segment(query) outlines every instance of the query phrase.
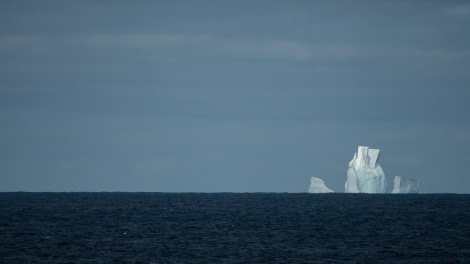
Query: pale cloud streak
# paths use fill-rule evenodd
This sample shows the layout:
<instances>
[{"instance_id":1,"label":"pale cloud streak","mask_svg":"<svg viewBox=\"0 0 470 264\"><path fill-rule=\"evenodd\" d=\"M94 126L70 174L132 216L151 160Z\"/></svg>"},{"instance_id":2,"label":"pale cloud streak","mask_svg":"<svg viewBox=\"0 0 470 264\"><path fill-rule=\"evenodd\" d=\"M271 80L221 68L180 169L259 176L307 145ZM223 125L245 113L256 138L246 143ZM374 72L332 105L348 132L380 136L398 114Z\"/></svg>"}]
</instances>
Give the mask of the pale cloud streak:
<instances>
[{"instance_id":1,"label":"pale cloud streak","mask_svg":"<svg viewBox=\"0 0 470 264\"><path fill-rule=\"evenodd\" d=\"M202 56L237 57L256 59L281 59L297 61L328 60L345 60L367 58L407 58L439 60L454 59L470 59L470 49L454 49L408 46L393 46L348 44L323 44L299 40L268 39L256 38L233 38L202 35L164 34L131 34L127 35L93 35L62 37L40 35L34 36L23 35L17 36L0 36L0 53L7 54L26 54L45 55L53 53L59 49L74 50L78 52L99 52L110 53L117 51L139 52L153 54L164 57L167 50L176 52L191 49Z\"/></svg>"}]
</instances>

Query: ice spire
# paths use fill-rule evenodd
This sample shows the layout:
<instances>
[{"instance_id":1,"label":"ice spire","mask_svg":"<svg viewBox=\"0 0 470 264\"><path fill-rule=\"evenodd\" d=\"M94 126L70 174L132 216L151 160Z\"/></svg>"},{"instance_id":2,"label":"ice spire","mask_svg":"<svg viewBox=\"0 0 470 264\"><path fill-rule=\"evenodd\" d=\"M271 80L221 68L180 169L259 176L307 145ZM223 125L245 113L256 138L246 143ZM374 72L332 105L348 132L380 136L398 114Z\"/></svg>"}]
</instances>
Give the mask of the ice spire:
<instances>
[{"instance_id":1,"label":"ice spire","mask_svg":"<svg viewBox=\"0 0 470 264\"><path fill-rule=\"evenodd\" d=\"M359 146L357 152L349 163L349 167L347 173L347 179L345 185L345 193L385 193L386 189L386 180L385 175L378 161L380 153L380 149L370 149L366 146Z\"/></svg>"}]
</instances>

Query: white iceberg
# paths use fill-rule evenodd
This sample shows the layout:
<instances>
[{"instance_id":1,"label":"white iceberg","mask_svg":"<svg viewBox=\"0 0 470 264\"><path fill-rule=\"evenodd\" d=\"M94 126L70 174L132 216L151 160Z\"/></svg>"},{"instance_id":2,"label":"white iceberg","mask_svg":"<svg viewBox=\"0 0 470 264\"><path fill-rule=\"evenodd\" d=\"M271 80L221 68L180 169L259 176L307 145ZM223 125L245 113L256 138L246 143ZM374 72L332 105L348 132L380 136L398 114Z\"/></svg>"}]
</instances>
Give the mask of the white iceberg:
<instances>
[{"instance_id":1,"label":"white iceberg","mask_svg":"<svg viewBox=\"0 0 470 264\"><path fill-rule=\"evenodd\" d=\"M345 185L345 193L386 193L386 180L385 175L378 161L380 149L370 149L366 146L359 146L357 152L349 163L349 167L347 173L347 179Z\"/></svg>"},{"instance_id":2,"label":"white iceberg","mask_svg":"<svg viewBox=\"0 0 470 264\"><path fill-rule=\"evenodd\" d=\"M311 183L308 192L311 193L330 193L334 191L332 190L327 187L322 179L314 177L311 177Z\"/></svg>"},{"instance_id":3,"label":"white iceberg","mask_svg":"<svg viewBox=\"0 0 470 264\"><path fill-rule=\"evenodd\" d=\"M393 187L392 193L419 193L420 191L420 181L416 179L412 179L399 176L395 176L394 181L394 189Z\"/></svg>"}]
</instances>

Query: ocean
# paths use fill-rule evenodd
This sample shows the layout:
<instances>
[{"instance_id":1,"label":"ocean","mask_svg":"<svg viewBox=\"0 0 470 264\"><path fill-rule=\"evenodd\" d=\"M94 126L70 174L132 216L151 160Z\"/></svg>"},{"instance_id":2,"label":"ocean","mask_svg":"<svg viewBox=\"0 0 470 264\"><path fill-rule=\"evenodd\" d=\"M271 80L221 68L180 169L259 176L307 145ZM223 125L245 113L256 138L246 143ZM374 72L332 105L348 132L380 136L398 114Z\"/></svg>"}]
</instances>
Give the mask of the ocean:
<instances>
[{"instance_id":1,"label":"ocean","mask_svg":"<svg viewBox=\"0 0 470 264\"><path fill-rule=\"evenodd\" d=\"M322 194L294 193L128 193L124 192L82 193L38 193L19 192L15 193L0 193L0 263L470 263L470 194L346 194L342 193Z\"/></svg>"}]
</instances>

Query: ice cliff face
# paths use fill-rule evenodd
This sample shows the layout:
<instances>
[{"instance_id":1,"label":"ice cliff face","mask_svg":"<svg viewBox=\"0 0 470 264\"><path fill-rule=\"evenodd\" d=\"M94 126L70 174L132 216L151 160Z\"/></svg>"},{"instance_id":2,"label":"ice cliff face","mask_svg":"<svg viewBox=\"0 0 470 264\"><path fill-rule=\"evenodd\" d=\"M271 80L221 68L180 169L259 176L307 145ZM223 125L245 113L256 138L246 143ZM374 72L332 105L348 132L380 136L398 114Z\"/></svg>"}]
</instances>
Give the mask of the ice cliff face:
<instances>
[{"instance_id":1,"label":"ice cliff face","mask_svg":"<svg viewBox=\"0 0 470 264\"><path fill-rule=\"evenodd\" d=\"M345 185L345 193L385 193L386 189L386 180L385 175L381 167L377 162L380 154L380 149L370 149L365 146L359 146L357 152L349 163L349 167L347 173L347 179Z\"/></svg>"},{"instance_id":2,"label":"ice cliff face","mask_svg":"<svg viewBox=\"0 0 470 264\"><path fill-rule=\"evenodd\" d=\"M314 177L311 178L311 183L308 192L311 193L329 193L333 192L332 190L327 187L322 179Z\"/></svg>"},{"instance_id":3,"label":"ice cliff face","mask_svg":"<svg viewBox=\"0 0 470 264\"><path fill-rule=\"evenodd\" d=\"M394 187L392 191L392 193L419 193L420 191L420 181L415 179L411 179L399 176L395 176L394 181Z\"/></svg>"}]
</instances>

